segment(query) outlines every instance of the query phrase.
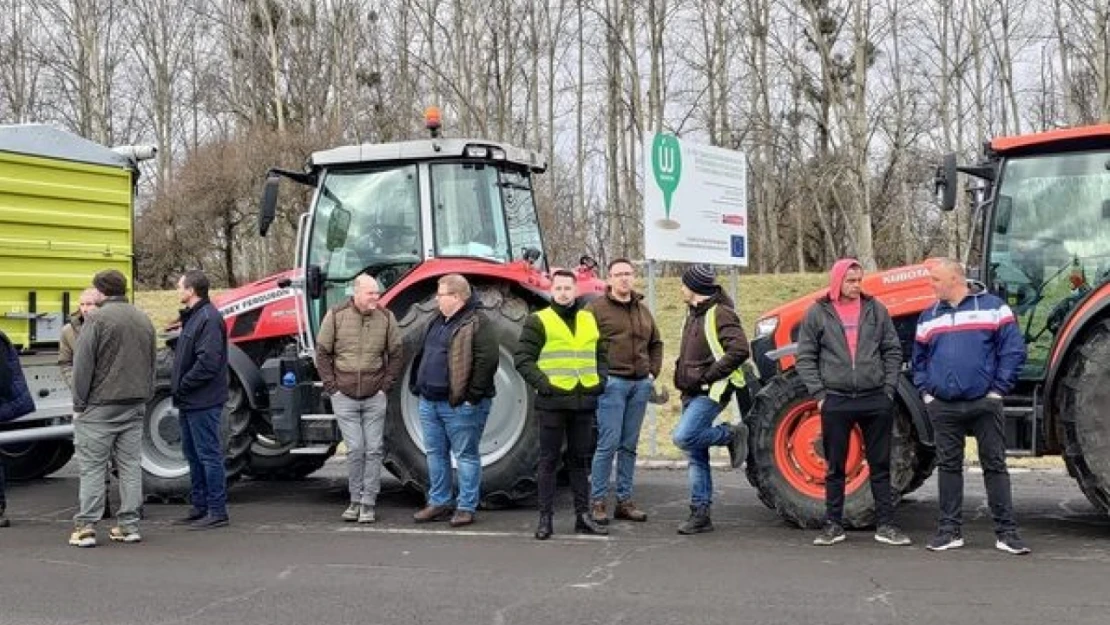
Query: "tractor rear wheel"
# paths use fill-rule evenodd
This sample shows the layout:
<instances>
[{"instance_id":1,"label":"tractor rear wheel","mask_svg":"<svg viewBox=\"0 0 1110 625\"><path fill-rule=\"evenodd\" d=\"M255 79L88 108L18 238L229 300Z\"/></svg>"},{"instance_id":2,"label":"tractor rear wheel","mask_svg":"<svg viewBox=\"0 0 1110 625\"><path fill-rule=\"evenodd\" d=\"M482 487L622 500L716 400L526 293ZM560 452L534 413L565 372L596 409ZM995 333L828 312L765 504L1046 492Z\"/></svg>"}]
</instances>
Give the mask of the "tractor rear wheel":
<instances>
[{"instance_id":1,"label":"tractor rear wheel","mask_svg":"<svg viewBox=\"0 0 1110 625\"><path fill-rule=\"evenodd\" d=\"M817 406L798 376L792 371L770 380L757 395L752 409L745 418L750 430L750 449L746 472L749 482L757 489L760 500L787 521L802 528L819 528L825 517L824 495L826 464L823 455L820 416ZM896 403L891 454L891 486L898 497L919 487L932 471L934 457L931 448L921 443L905 408ZM846 470L843 524L851 529L874 525L874 504L869 485L869 472L864 453L861 433L857 427L851 435Z\"/></svg>"},{"instance_id":2,"label":"tractor rear wheel","mask_svg":"<svg viewBox=\"0 0 1110 625\"><path fill-rule=\"evenodd\" d=\"M55 472L67 464L74 454L74 446L71 440L44 440L21 443L14 443L0 447L0 460L4 463L7 480L18 481L39 479Z\"/></svg>"},{"instance_id":3,"label":"tractor rear wheel","mask_svg":"<svg viewBox=\"0 0 1110 625\"><path fill-rule=\"evenodd\" d=\"M513 353L522 325L530 310L526 302L509 290L508 285L475 285L482 322L492 323L499 344L500 360L495 378L496 393L480 444L482 470L481 503L483 508L500 508L515 504L535 494L535 471L539 453L538 430L531 418L533 394L513 366ZM399 322L407 360L402 378L391 393L385 430L385 466L407 487L424 492L429 484L418 407L418 398L409 392L412 359L419 348L427 325L438 313L434 295L412 306Z\"/></svg>"},{"instance_id":4,"label":"tractor rear wheel","mask_svg":"<svg viewBox=\"0 0 1110 625\"><path fill-rule=\"evenodd\" d=\"M1110 403L1110 320L1102 320L1091 327L1072 350L1064 367L1064 374L1058 395L1061 409L1057 425L1058 437L1065 445L1063 456L1068 470L1090 502L1103 513L1110 512L1110 412L1106 411Z\"/></svg>"}]
</instances>

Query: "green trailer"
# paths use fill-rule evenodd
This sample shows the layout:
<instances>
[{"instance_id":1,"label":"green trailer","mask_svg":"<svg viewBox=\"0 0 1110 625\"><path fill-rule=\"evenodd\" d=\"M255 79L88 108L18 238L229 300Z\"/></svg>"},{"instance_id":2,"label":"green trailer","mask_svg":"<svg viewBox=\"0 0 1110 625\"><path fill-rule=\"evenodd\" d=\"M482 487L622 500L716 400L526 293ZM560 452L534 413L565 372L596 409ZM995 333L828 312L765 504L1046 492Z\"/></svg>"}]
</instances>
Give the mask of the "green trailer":
<instances>
[{"instance_id":1,"label":"green trailer","mask_svg":"<svg viewBox=\"0 0 1110 625\"><path fill-rule=\"evenodd\" d=\"M46 125L0 125L0 328L20 350L21 363L36 403L36 412L0 427L0 453L5 459L11 480L40 478L62 467L73 454L70 395L57 366L58 343L63 325L76 306L80 292L89 286L94 273L111 267L134 277L133 231L135 182L138 178L137 161L153 156L154 148L109 148Z\"/></svg>"}]
</instances>

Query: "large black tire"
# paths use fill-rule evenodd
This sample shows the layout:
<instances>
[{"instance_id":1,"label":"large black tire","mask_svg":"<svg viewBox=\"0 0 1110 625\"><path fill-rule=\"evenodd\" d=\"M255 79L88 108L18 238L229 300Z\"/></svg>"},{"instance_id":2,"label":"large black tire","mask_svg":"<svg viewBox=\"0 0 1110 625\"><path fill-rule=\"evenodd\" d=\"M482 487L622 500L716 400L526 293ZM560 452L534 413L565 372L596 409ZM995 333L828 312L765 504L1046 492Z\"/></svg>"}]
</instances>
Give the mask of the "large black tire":
<instances>
[{"instance_id":1,"label":"large black tire","mask_svg":"<svg viewBox=\"0 0 1110 625\"><path fill-rule=\"evenodd\" d=\"M534 496L536 491L535 472L539 454L538 429L532 417L533 393L514 368L512 355L525 319L530 312L528 304L504 285L477 285L475 288L484 322L492 323L500 347L500 362L496 377L496 393L480 446L482 464L481 507L489 509L511 506ZM424 493L429 483L418 411L418 399L408 391L411 363L428 322L438 313L434 295L413 306L399 321L407 359L403 377L390 396L385 432L385 466L406 486Z\"/></svg>"},{"instance_id":2,"label":"large black tire","mask_svg":"<svg viewBox=\"0 0 1110 625\"><path fill-rule=\"evenodd\" d=\"M1110 404L1110 320L1101 320L1087 331L1072 349L1064 366L1064 373L1058 395L1061 409L1057 423L1058 437L1064 444L1063 457L1069 472L1076 480L1083 493L1094 506L1104 513L1110 512L1110 413L1107 409Z\"/></svg>"},{"instance_id":3,"label":"large black tire","mask_svg":"<svg viewBox=\"0 0 1110 625\"><path fill-rule=\"evenodd\" d=\"M749 454L746 471L749 482L756 488L761 501L788 522L803 528L819 528L824 520L824 478L825 466L820 440L820 417L815 403L794 371L770 379L756 397L753 408L745 417L749 430ZM891 453L891 479L894 492L901 496L919 487L932 471L934 460L932 448L921 443L906 409L898 403L895 409L894 432ZM874 525L874 505L866 475L866 462L858 455L849 457L843 522L847 528L862 528ZM857 453L863 449L860 445L855 445Z\"/></svg>"},{"instance_id":4,"label":"large black tire","mask_svg":"<svg viewBox=\"0 0 1110 625\"><path fill-rule=\"evenodd\" d=\"M18 481L40 479L57 471L67 464L74 454L73 442L66 440L45 440L23 443L16 443L0 447L0 457L4 463L7 480Z\"/></svg>"},{"instance_id":5,"label":"large black tire","mask_svg":"<svg viewBox=\"0 0 1110 625\"><path fill-rule=\"evenodd\" d=\"M172 364L172 351L167 349L159 352L157 382L154 396L147 405L142 443L143 490L146 498L153 501L186 501L190 491L189 468L181 447L181 430L170 392L169 377ZM245 469L251 447L251 410L241 385L235 376L231 376L228 398L221 422L221 437L224 447L226 476L229 483L237 479Z\"/></svg>"}]
</instances>

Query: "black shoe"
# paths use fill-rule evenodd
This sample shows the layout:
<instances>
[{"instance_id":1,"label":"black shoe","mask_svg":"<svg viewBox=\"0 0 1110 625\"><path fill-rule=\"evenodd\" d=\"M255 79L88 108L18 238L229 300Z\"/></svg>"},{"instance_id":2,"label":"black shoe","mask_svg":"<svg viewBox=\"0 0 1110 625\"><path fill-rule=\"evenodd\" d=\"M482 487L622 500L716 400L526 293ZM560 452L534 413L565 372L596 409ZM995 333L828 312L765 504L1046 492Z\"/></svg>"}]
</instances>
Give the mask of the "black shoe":
<instances>
[{"instance_id":1,"label":"black shoe","mask_svg":"<svg viewBox=\"0 0 1110 625\"><path fill-rule=\"evenodd\" d=\"M538 525L534 535L537 540L546 540L550 538L553 533L553 522L552 515L540 513Z\"/></svg>"},{"instance_id":2,"label":"black shoe","mask_svg":"<svg viewBox=\"0 0 1110 625\"><path fill-rule=\"evenodd\" d=\"M220 517L206 516L191 523L188 527L192 530L207 530L229 526L229 517L225 516Z\"/></svg>"},{"instance_id":3,"label":"black shoe","mask_svg":"<svg viewBox=\"0 0 1110 625\"><path fill-rule=\"evenodd\" d=\"M584 512L576 515L575 528L575 532L581 534L608 535L609 531L606 527L599 524L594 520L588 512Z\"/></svg>"},{"instance_id":4,"label":"black shoe","mask_svg":"<svg viewBox=\"0 0 1110 625\"><path fill-rule=\"evenodd\" d=\"M0 506L0 528L10 527L10 519L6 517L6 507L1 505Z\"/></svg>"},{"instance_id":5,"label":"black shoe","mask_svg":"<svg viewBox=\"0 0 1110 625\"><path fill-rule=\"evenodd\" d=\"M740 468L747 458L748 452L748 441L749 431L747 426L742 421L730 425L732 432L732 436L728 444L728 451L732 468Z\"/></svg>"},{"instance_id":6,"label":"black shoe","mask_svg":"<svg viewBox=\"0 0 1110 625\"><path fill-rule=\"evenodd\" d=\"M702 506L690 506L691 513L689 518L678 527L677 533L684 535L690 535L714 531L709 512L710 508L707 504Z\"/></svg>"},{"instance_id":7,"label":"black shoe","mask_svg":"<svg viewBox=\"0 0 1110 625\"><path fill-rule=\"evenodd\" d=\"M831 520L827 520L824 524L821 533L813 540L813 544L819 546L831 546L846 540L846 534L841 524ZM880 536L877 532L876 537Z\"/></svg>"},{"instance_id":8,"label":"black shoe","mask_svg":"<svg viewBox=\"0 0 1110 625\"><path fill-rule=\"evenodd\" d=\"M189 512L186 516L173 521L173 525L190 525L197 521L206 517L208 511L195 508L191 508Z\"/></svg>"}]
</instances>

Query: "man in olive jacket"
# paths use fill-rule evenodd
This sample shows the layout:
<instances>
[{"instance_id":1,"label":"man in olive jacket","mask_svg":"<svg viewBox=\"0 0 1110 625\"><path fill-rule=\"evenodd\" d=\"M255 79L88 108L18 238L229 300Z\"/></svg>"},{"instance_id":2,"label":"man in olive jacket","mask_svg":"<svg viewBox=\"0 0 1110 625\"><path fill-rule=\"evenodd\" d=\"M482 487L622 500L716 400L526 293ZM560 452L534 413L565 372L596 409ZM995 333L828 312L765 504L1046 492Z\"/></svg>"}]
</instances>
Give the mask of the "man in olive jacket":
<instances>
[{"instance_id":1,"label":"man in olive jacket","mask_svg":"<svg viewBox=\"0 0 1110 625\"><path fill-rule=\"evenodd\" d=\"M410 371L410 392L419 397L419 410L429 474L427 505L414 515L414 522L421 523L450 519L450 526L459 527L474 523L480 497L481 465L479 446L485 422L495 393L494 378L499 365L498 342L491 323L476 311L478 304L466 279L458 274L448 274L438 280L436 295L439 313L429 324ZM458 494L454 514L451 515L452 488L451 451L456 455L458 470Z\"/></svg>"},{"instance_id":2,"label":"man in olive jacket","mask_svg":"<svg viewBox=\"0 0 1110 625\"><path fill-rule=\"evenodd\" d=\"M91 547L96 545L95 523L103 517L105 501L104 485L109 458L114 455L118 470L121 502L117 515L117 526L109 530L112 541L132 543L142 540L138 530L139 510L142 503L142 479L140 453L146 402L152 397L157 344L154 327L148 317L126 300L127 280L118 270L106 270L95 275L93 285L104 297L96 313L89 316L78 338L74 355L73 380L74 439L80 469L79 492L80 510L75 516L75 528L68 542L73 546Z\"/></svg>"},{"instance_id":3,"label":"man in olive jacket","mask_svg":"<svg viewBox=\"0 0 1110 625\"><path fill-rule=\"evenodd\" d=\"M379 306L380 287L373 277L362 273L354 279L354 295L345 302L329 310L322 321L316 343L316 365L326 393L330 395L332 406L346 445L350 503L341 516L342 520L372 523L376 520L375 505L380 488L387 396L400 376L403 365L400 332L392 311Z\"/></svg>"},{"instance_id":4,"label":"man in olive jacket","mask_svg":"<svg viewBox=\"0 0 1110 625\"><path fill-rule=\"evenodd\" d=\"M824 528L813 544L827 546L845 540L842 519L844 503L845 468L852 429L857 424L862 430L877 518L876 541L893 545L906 545L911 542L893 523L894 500L890 480L890 450L893 421L893 403L901 362L901 347L891 318L883 304L861 292L862 266L853 259L841 259L831 269L829 291L807 310L799 331L796 370L821 411L822 439L827 468L826 481L826 518Z\"/></svg>"}]
</instances>

